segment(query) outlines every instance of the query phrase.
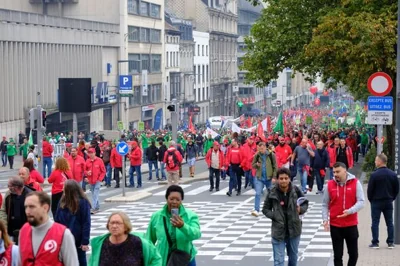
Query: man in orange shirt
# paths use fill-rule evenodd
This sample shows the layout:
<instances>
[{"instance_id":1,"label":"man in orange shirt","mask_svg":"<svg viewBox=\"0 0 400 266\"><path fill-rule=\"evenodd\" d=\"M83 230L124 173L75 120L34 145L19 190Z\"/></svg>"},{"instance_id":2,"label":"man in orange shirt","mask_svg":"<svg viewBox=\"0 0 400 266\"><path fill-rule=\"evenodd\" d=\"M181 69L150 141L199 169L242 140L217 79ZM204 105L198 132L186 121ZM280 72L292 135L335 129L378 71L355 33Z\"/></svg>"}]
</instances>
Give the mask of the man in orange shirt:
<instances>
[{"instance_id":1,"label":"man in orange shirt","mask_svg":"<svg viewBox=\"0 0 400 266\"><path fill-rule=\"evenodd\" d=\"M100 208L99 199L99 194L101 183L105 177L106 171L104 164L102 159L96 156L95 152L96 152L94 148L90 148L88 151L89 158L87 159L85 169L86 179L85 177L85 182L89 183L92 196L92 209L91 213L94 214L98 212Z\"/></svg>"},{"instance_id":2,"label":"man in orange shirt","mask_svg":"<svg viewBox=\"0 0 400 266\"><path fill-rule=\"evenodd\" d=\"M76 148L72 148L71 151L71 153L67 160L70 167L70 169L72 173L72 178L82 185L84 175L85 167L86 162L82 156L79 156Z\"/></svg>"},{"instance_id":3,"label":"man in orange shirt","mask_svg":"<svg viewBox=\"0 0 400 266\"><path fill-rule=\"evenodd\" d=\"M275 153L277 158L279 158L278 162L277 160L278 168L284 167L288 169L289 169L290 163L289 161L291 157L292 153L292 151L291 147L287 144L286 143L284 137L280 136L279 139L279 144L275 149Z\"/></svg>"}]
</instances>

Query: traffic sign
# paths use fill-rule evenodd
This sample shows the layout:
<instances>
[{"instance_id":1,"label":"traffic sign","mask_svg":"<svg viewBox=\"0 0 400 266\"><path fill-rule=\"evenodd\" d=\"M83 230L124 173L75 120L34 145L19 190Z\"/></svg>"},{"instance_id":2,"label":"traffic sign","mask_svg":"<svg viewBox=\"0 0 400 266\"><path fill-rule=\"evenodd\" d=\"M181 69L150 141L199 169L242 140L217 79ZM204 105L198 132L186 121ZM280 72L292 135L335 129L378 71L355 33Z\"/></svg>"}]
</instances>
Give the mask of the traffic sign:
<instances>
[{"instance_id":1,"label":"traffic sign","mask_svg":"<svg viewBox=\"0 0 400 266\"><path fill-rule=\"evenodd\" d=\"M367 122L368 124L373 125L392 125L393 121L393 112L391 111L368 111Z\"/></svg>"},{"instance_id":2,"label":"traffic sign","mask_svg":"<svg viewBox=\"0 0 400 266\"><path fill-rule=\"evenodd\" d=\"M393 85L393 81L389 75L383 72L376 72L369 77L367 85L369 91L372 95L377 96L384 96L388 94L392 89Z\"/></svg>"},{"instance_id":3,"label":"traffic sign","mask_svg":"<svg viewBox=\"0 0 400 266\"><path fill-rule=\"evenodd\" d=\"M385 97L373 96L369 96L368 99L368 111L392 111L393 109L393 97L389 96Z\"/></svg>"},{"instance_id":4,"label":"traffic sign","mask_svg":"<svg viewBox=\"0 0 400 266\"><path fill-rule=\"evenodd\" d=\"M120 94L133 94L132 88L133 84L132 76L128 75L120 75L119 77L120 91L119 89Z\"/></svg>"},{"instance_id":5,"label":"traffic sign","mask_svg":"<svg viewBox=\"0 0 400 266\"><path fill-rule=\"evenodd\" d=\"M117 146L116 148L118 153L122 156L125 156L129 151L129 147L127 143L125 142L120 142Z\"/></svg>"}]
</instances>

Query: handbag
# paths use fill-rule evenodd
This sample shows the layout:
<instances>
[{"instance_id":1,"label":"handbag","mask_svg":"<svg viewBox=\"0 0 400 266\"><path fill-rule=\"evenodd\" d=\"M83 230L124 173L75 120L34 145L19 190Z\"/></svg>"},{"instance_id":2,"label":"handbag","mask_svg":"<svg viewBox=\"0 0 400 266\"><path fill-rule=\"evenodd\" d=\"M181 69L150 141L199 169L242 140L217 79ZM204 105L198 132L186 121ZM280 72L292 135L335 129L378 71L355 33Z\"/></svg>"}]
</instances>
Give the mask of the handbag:
<instances>
[{"instance_id":1,"label":"handbag","mask_svg":"<svg viewBox=\"0 0 400 266\"><path fill-rule=\"evenodd\" d=\"M189 265L189 264L191 260L191 254L181 250L176 249L171 251L168 257L167 262L167 266L184 266ZM168 242L170 248L172 248L173 244L167 228L166 217L163 217L164 227Z\"/></svg>"}]
</instances>

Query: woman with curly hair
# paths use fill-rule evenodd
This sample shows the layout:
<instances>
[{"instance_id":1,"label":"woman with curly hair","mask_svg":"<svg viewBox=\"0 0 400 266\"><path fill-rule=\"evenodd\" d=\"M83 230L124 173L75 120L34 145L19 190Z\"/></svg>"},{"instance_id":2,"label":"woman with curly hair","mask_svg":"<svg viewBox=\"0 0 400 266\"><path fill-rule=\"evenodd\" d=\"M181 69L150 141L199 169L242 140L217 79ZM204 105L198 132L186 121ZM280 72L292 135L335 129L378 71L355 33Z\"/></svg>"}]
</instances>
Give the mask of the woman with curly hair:
<instances>
[{"instance_id":1,"label":"woman with curly hair","mask_svg":"<svg viewBox=\"0 0 400 266\"><path fill-rule=\"evenodd\" d=\"M51 199L51 209L53 214L53 218L55 216L58 205L59 202L62 196L64 187L64 182L69 179L72 178L72 174L67 160L65 158L61 157L56 160L55 167L55 169L51 174L48 180L48 182L53 184L51 194L52 194Z\"/></svg>"}]
</instances>

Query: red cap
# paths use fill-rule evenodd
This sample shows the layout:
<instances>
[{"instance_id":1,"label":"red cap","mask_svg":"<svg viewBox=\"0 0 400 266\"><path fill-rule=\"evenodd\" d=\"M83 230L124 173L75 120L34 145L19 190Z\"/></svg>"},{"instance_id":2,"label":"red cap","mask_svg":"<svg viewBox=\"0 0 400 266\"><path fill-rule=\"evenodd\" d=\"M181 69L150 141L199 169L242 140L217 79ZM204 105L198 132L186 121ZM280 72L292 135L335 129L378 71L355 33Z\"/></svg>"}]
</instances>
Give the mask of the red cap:
<instances>
[{"instance_id":1,"label":"red cap","mask_svg":"<svg viewBox=\"0 0 400 266\"><path fill-rule=\"evenodd\" d=\"M286 136L285 141L291 141L291 140L288 136L287 138Z\"/></svg>"},{"instance_id":2,"label":"red cap","mask_svg":"<svg viewBox=\"0 0 400 266\"><path fill-rule=\"evenodd\" d=\"M229 143L229 140L228 139L224 139L223 142L225 143Z\"/></svg>"},{"instance_id":3,"label":"red cap","mask_svg":"<svg viewBox=\"0 0 400 266\"><path fill-rule=\"evenodd\" d=\"M72 144L70 143L66 143L66 147L72 147Z\"/></svg>"},{"instance_id":4,"label":"red cap","mask_svg":"<svg viewBox=\"0 0 400 266\"><path fill-rule=\"evenodd\" d=\"M95 149L94 148L90 148L88 151L88 153L95 153Z\"/></svg>"},{"instance_id":5,"label":"red cap","mask_svg":"<svg viewBox=\"0 0 400 266\"><path fill-rule=\"evenodd\" d=\"M133 141L132 144L132 146L136 147L137 145L138 147L138 143L135 141Z\"/></svg>"},{"instance_id":6,"label":"red cap","mask_svg":"<svg viewBox=\"0 0 400 266\"><path fill-rule=\"evenodd\" d=\"M218 146L219 148L220 144L216 141L214 141L213 144L213 146Z\"/></svg>"}]
</instances>

